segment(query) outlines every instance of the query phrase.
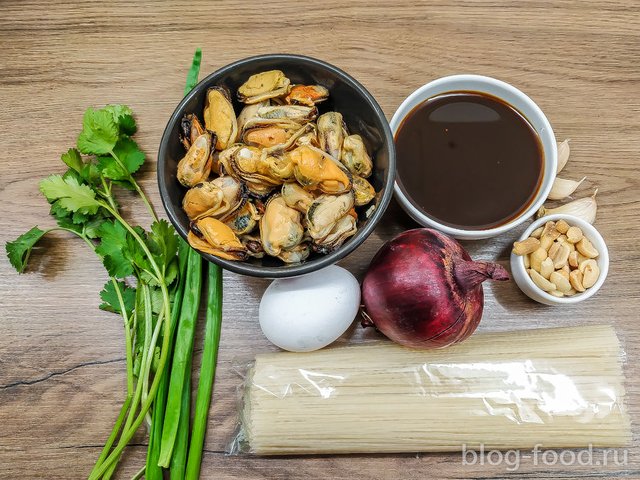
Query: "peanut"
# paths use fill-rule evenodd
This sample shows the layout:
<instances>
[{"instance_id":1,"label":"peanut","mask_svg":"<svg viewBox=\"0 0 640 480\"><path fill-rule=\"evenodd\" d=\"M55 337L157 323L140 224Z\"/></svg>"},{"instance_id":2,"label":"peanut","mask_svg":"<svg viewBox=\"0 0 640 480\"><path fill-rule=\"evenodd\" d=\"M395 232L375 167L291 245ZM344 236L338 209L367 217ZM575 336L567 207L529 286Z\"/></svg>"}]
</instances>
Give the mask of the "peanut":
<instances>
[{"instance_id":1,"label":"peanut","mask_svg":"<svg viewBox=\"0 0 640 480\"><path fill-rule=\"evenodd\" d=\"M543 231L543 227L539 227L533 231L530 236L531 237L538 239L540 239L541 235Z\"/></svg>"},{"instance_id":2,"label":"peanut","mask_svg":"<svg viewBox=\"0 0 640 480\"><path fill-rule=\"evenodd\" d=\"M578 268L579 265L578 258L579 253L575 250L570 252L569 256L568 261L569 266L573 268Z\"/></svg>"},{"instance_id":3,"label":"peanut","mask_svg":"<svg viewBox=\"0 0 640 480\"><path fill-rule=\"evenodd\" d=\"M548 234L543 234L540 240L540 245L543 249L548 250L550 249L554 242L554 239L552 235Z\"/></svg>"},{"instance_id":4,"label":"peanut","mask_svg":"<svg viewBox=\"0 0 640 480\"><path fill-rule=\"evenodd\" d=\"M551 258L547 257L546 259L541 262L541 264L539 272L545 279L549 279L550 275L554 272L553 262Z\"/></svg>"},{"instance_id":5,"label":"peanut","mask_svg":"<svg viewBox=\"0 0 640 480\"><path fill-rule=\"evenodd\" d=\"M522 241L515 242L512 252L516 255L526 255L535 251L540 247L540 240L530 237Z\"/></svg>"},{"instance_id":6,"label":"peanut","mask_svg":"<svg viewBox=\"0 0 640 480\"><path fill-rule=\"evenodd\" d=\"M568 223L564 220L562 219L558 221L557 221L555 226L558 231L562 234L566 233L570 227Z\"/></svg>"},{"instance_id":7,"label":"peanut","mask_svg":"<svg viewBox=\"0 0 640 480\"><path fill-rule=\"evenodd\" d=\"M578 227L574 226L571 226L566 233L567 239L570 243L574 244L578 242L583 238L583 234L582 230Z\"/></svg>"},{"instance_id":8,"label":"peanut","mask_svg":"<svg viewBox=\"0 0 640 480\"><path fill-rule=\"evenodd\" d=\"M548 257L547 252L544 248L540 247L532 253L530 255L530 264L532 269L539 272L541 267L541 263Z\"/></svg>"},{"instance_id":9,"label":"peanut","mask_svg":"<svg viewBox=\"0 0 640 480\"><path fill-rule=\"evenodd\" d=\"M548 221L544 226L543 231L541 235L542 238L546 235L550 235L553 237L554 241L561 233L557 231L555 224L556 223L552 221Z\"/></svg>"},{"instance_id":10,"label":"peanut","mask_svg":"<svg viewBox=\"0 0 640 480\"><path fill-rule=\"evenodd\" d=\"M557 297L570 296L583 292L595 284L600 274L598 263L593 259L599 256L599 252L587 238L579 227L570 225L566 220L560 220L556 222L549 221L536 229L525 239L514 243L512 251L515 255L522 256L524 266L534 284L544 291Z\"/></svg>"},{"instance_id":11,"label":"peanut","mask_svg":"<svg viewBox=\"0 0 640 480\"><path fill-rule=\"evenodd\" d=\"M584 292L585 288L582 283L583 275L579 270L573 270L570 274L570 278L569 278L571 286L578 292Z\"/></svg>"},{"instance_id":12,"label":"peanut","mask_svg":"<svg viewBox=\"0 0 640 480\"><path fill-rule=\"evenodd\" d=\"M560 244L559 248L555 255L551 257L554 263L554 268L559 269L563 268L567 264L570 251L568 246L564 244Z\"/></svg>"},{"instance_id":13,"label":"peanut","mask_svg":"<svg viewBox=\"0 0 640 480\"><path fill-rule=\"evenodd\" d=\"M533 282L540 288L545 291L549 292L557 290L556 285L544 278L541 274L534 270L530 268L529 273L531 277Z\"/></svg>"},{"instance_id":14,"label":"peanut","mask_svg":"<svg viewBox=\"0 0 640 480\"><path fill-rule=\"evenodd\" d=\"M568 278L566 278L559 272L553 272L548 280L556 285L556 289L564 293L565 292L569 291L572 287Z\"/></svg>"},{"instance_id":15,"label":"peanut","mask_svg":"<svg viewBox=\"0 0 640 480\"><path fill-rule=\"evenodd\" d=\"M599 253L595 247L592 244L586 237L582 237L576 244L576 249L583 255L588 258L594 258L598 257Z\"/></svg>"},{"instance_id":16,"label":"peanut","mask_svg":"<svg viewBox=\"0 0 640 480\"><path fill-rule=\"evenodd\" d=\"M580 266L580 270L583 275L582 283L585 288L589 288L593 286L596 282L599 276L600 272L599 266L595 260L587 260Z\"/></svg>"},{"instance_id":17,"label":"peanut","mask_svg":"<svg viewBox=\"0 0 640 480\"><path fill-rule=\"evenodd\" d=\"M548 250L548 253L549 257L553 258L557 253L559 250L561 245L562 244L555 240Z\"/></svg>"}]
</instances>

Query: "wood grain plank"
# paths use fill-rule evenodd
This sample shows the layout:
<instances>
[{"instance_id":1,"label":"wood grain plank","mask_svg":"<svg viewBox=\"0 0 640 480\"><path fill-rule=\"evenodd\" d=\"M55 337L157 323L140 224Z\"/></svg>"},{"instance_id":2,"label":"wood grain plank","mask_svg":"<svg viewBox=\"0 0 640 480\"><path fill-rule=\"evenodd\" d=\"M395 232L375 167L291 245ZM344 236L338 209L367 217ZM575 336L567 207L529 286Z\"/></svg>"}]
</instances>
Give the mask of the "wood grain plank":
<instances>
[{"instance_id":1,"label":"wood grain plank","mask_svg":"<svg viewBox=\"0 0 640 480\"><path fill-rule=\"evenodd\" d=\"M365 85L379 101L389 119L403 99L421 84L443 75L466 72L485 74L509 81L530 95L548 115L558 139L572 138L572 155L566 177L589 176L579 195L587 194L597 187L600 208L596 225L608 241L612 262L608 280L594 300L566 308L548 308L529 301L514 284L488 285L482 332L546 326L613 323L625 344L628 405L634 424L634 443L625 466L570 467L523 464L517 472L508 471L505 465L462 465L459 455L413 455L259 459L223 455L235 427L240 378L235 369L260 352L273 349L257 326L257 305L268 281L224 273L224 321L218 372L204 458L203 478L229 479L352 478L374 479L399 478L640 478L640 382L639 270L640 187L637 154L640 149L640 41L640 8L634 0L554 1L479 1L313 2L274 1L258 6L253 2L82 1L4 0L0 17L0 205L0 244L12 239L33 225L53 225L36 184L46 173L62 171L58 158L75 141L86 106L120 102L132 105L140 124L137 140L148 155L141 182L156 206L160 206L155 180L155 154L165 123L181 96L186 71L195 46L203 47L203 75L241 57L268 52L290 52L316 56L347 70ZM87 475L117 414L125 390L124 343L120 318L98 310L98 293L107 277L101 265L83 245L63 234L55 234L34 257L28 274L17 276L3 256L0 260L0 309L3 331L0 337L0 478L81 478ZM414 225L393 201L379 229L342 264L361 278L377 248L396 234ZM464 243L474 257L508 263L509 244L524 227L498 239ZM127 452L117 477L130 478L144 462L146 437L142 431ZM124 195L127 216L141 223L148 222L143 206ZM357 328L350 334L354 342L377 334Z\"/></svg>"}]
</instances>

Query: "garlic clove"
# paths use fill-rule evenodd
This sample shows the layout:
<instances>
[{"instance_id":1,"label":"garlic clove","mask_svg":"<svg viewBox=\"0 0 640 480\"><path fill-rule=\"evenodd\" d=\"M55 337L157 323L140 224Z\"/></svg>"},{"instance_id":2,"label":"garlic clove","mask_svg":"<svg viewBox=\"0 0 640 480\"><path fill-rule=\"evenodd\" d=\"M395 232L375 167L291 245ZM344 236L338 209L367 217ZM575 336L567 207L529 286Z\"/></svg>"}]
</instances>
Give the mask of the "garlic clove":
<instances>
[{"instance_id":1,"label":"garlic clove","mask_svg":"<svg viewBox=\"0 0 640 480\"><path fill-rule=\"evenodd\" d=\"M556 214L566 214L576 216L591 224L595 221L597 209L596 195L598 191L597 188L592 196L575 200L560 206L560 207L548 209L543 206L537 212L536 217L539 218L549 215Z\"/></svg>"},{"instance_id":2,"label":"garlic clove","mask_svg":"<svg viewBox=\"0 0 640 480\"><path fill-rule=\"evenodd\" d=\"M565 198L571 195L580 185L587 177L585 175L580 181L576 181L562 178L558 177L555 178L552 188L548 196L548 199L553 200L560 200Z\"/></svg>"},{"instance_id":3,"label":"garlic clove","mask_svg":"<svg viewBox=\"0 0 640 480\"><path fill-rule=\"evenodd\" d=\"M557 167L556 174L560 173L567 163L569 158L570 153L570 149L569 144L570 139L566 139L562 142L558 143L557 150Z\"/></svg>"}]
</instances>

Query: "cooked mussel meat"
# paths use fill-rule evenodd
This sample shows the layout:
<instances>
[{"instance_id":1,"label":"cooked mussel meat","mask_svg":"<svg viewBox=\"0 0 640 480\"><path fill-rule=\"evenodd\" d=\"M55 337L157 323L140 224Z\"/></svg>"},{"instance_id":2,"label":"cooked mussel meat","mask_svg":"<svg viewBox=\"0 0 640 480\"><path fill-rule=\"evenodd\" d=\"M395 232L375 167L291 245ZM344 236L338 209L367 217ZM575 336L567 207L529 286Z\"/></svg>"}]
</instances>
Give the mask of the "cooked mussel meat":
<instances>
[{"instance_id":1,"label":"cooked mussel meat","mask_svg":"<svg viewBox=\"0 0 640 480\"><path fill-rule=\"evenodd\" d=\"M290 81L281 70L271 70L252 75L244 84L239 87L238 92L238 98L241 102L249 104L260 102L272 98L287 94L290 87Z\"/></svg>"},{"instance_id":2,"label":"cooked mussel meat","mask_svg":"<svg viewBox=\"0 0 640 480\"><path fill-rule=\"evenodd\" d=\"M352 191L339 195L322 195L315 199L310 206L306 214L305 221L308 233L315 243L321 244L331 232L337 221L346 215L349 216L348 213L354 205L354 196Z\"/></svg>"},{"instance_id":3,"label":"cooked mussel meat","mask_svg":"<svg viewBox=\"0 0 640 480\"><path fill-rule=\"evenodd\" d=\"M247 258L247 250L230 227L226 225L220 220L210 217L206 217L196 221L191 224L191 229L188 235L188 242L194 248L200 251L228 260L243 260Z\"/></svg>"},{"instance_id":4,"label":"cooked mussel meat","mask_svg":"<svg viewBox=\"0 0 640 480\"><path fill-rule=\"evenodd\" d=\"M196 138L185 155L178 164L177 169L177 177L180 183L185 186L191 187L207 179L210 173L212 162L211 154L212 142L212 135L206 132Z\"/></svg>"},{"instance_id":5,"label":"cooked mussel meat","mask_svg":"<svg viewBox=\"0 0 640 480\"><path fill-rule=\"evenodd\" d=\"M308 258L311 252L311 246L309 242L303 242L290 249L286 250L282 250L278 256L279 259L288 264L298 263L302 262Z\"/></svg>"},{"instance_id":6,"label":"cooked mussel meat","mask_svg":"<svg viewBox=\"0 0 640 480\"><path fill-rule=\"evenodd\" d=\"M255 147L247 146L243 146L230 154L230 166L236 176L243 180L250 192L256 195L261 196L268 194L274 188L283 182L273 176L269 164L263 156L261 150Z\"/></svg>"},{"instance_id":7,"label":"cooked mussel meat","mask_svg":"<svg viewBox=\"0 0 640 480\"><path fill-rule=\"evenodd\" d=\"M345 129L342 115L338 112L328 112L318 117L317 121L318 131L318 136L320 148L336 159L340 159L341 151L345 134Z\"/></svg>"},{"instance_id":8,"label":"cooked mussel meat","mask_svg":"<svg viewBox=\"0 0 640 480\"><path fill-rule=\"evenodd\" d=\"M301 243L304 233L304 229L302 225L302 214L296 210L287 205L281 195L276 194L270 198L266 205L265 211L259 222L261 242L266 253L272 256L277 256L284 250L289 250Z\"/></svg>"},{"instance_id":9,"label":"cooked mussel meat","mask_svg":"<svg viewBox=\"0 0 640 480\"><path fill-rule=\"evenodd\" d=\"M186 114L181 121L181 126L183 134L181 138L181 141L186 150L188 150L197 137L205 133L205 131L196 115L192 114Z\"/></svg>"},{"instance_id":10,"label":"cooked mussel meat","mask_svg":"<svg viewBox=\"0 0 640 480\"><path fill-rule=\"evenodd\" d=\"M349 135L344 138L340 160L352 174L365 178L370 176L372 172L372 162L362 139L360 135Z\"/></svg>"},{"instance_id":11,"label":"cooked mussel meat","mask_svg":"<svg viewBox=\"0 0 640 480\"><path fill-rule=\"evenodd\" d=\"M355 197L355 206L362 206L367 204L372 201L376 193L374 188L369 181L357 175L353 175L352 179L353 185L353 189Z\"/></svg>"},{"instance_id":12,"label":"cooked mussel meat","mask_svg":"<svg viewBox=\"0 0 640 480\"><path fill-rule=\"evenodd\" d=\"M297 122L301 125L304 123L312 121L317 117L317 108L313 107L293 105L275 105L262 107L257 112L257 116L266 119L287 119Z\"/></svg>"},{"instance_id":13,"label":"cooked mussel meat","mask_svg":"<svg viewBox=\"0 0 640 480\"><path fill-rule=\"evenodd\" d=\"M243 132L246 122L258 116L258 110L263 107L271 105L269 100L265 100L265 101L252 104L245 105L237 117L237 123L239 132Z\"/></svg>"},{"instance_id":14,"label":"cooked mussel meat","mask_svg":"<svg viewBox=\"0 0 640 480\"><path fill-rule=\"evenodd\" d=\"M294 208L304 214L306 213L315 198L313 194L301 187L298 183L284 183L281 190L281 194L286 204L291 207Z\"/></svg>"},{"instance_id":15,"label":"cooked mussel meat","mask_svg":"<svg viewBox=\"0 0 640 480\"><path fill-rule=\"evenodd\" d=\"M249 256L256 258L264 258L265 252L261 242L259 236L247 234L240 236L240 240L245 247Z\"/></svg>"},{"instance_id":16,"label":"cooked mussel meat","mask_svg":"<svg viewBox=\"0 0 640 480\"><path fill-rule=\"evenodd\" d=\"M220 150L224 150L236 141L238 134L238 127L234 109L228 91L221 87L210 87L207 92L204 111L204 118L206 129L216 135L217 139L215 149Z\"/></svg>"},{"instance_id":17,"label":"cooked mussel meat","mask_svg":"<svg viewBox=\"0 0 640 480\"><path fill-rule=\"evenodd\" d=\"M331 111L319 116L318 105L329 97L328 89L320 85L293 85L281 70L272 70L251 75L234 94L243 105L237 117L229 91L220 85L207 89L203 116L188 114L182 118L180 139L187 152L178 167L178 180L189 188L183 199L183 209L192 222L187 241L196 249L230 260L243 260L250 257L261 258L268 255L288 264L304 262L312 252L330 253L356 233L359 219L367 219L375 209L375 189L366 178L372 174L373 166L362 137L349 134L341 112ZM217 179L207 181L211 171Z\"/></svg>"},{"instance_id":18,"label":"cooked mussel meat","mask_svg":"<svg viewBox=\"0 0 640 480\"><path fill-rule=\"evenodd\" d=\"M296 85L291 88L289 93L285 98L286 102L292 104L297 104L301 105L312 106L325 100L329 97L329 92L327 88L319 85Z\"/></svg>"},{"instance_id":19,"label":"cooked mussel meat","mask_svg":"<svg viewBox=\"0 0 640 480\"><path fill-rule=\"evenodd\" d=\"M255 205L252 201L246 201L241 207L230 215L224 218L224 222L238 235L243 235L252 232L257 225L260 215Z\"/></svg>"},{"instance_id":20,"label":"cooked mussel meat","mask_svg":"<svg viewBox=\"0 0 640 480\"><path fill-rule=\"evenodd\" d=\"M294 166L294 174L297 181L304 187L310 189L318 189L325 193L333 194L337 194L349 191L352 185L348 173L325 153L320 150L309 145L302 145L287 153L293 162Z\"/></svg>"},{"instance_id":21,"label":"cooked mussel meat","mask_svg":"<svg viewBox=\"0 0 640 480\"><path fill-rule=\"evenodd\" d=\"M314 249L321 253L329 253L340 247L346 240L357 232L357 220L352 215L347 214L336 221L327 235L314 243Z\"/></svg>"}]
</instances>

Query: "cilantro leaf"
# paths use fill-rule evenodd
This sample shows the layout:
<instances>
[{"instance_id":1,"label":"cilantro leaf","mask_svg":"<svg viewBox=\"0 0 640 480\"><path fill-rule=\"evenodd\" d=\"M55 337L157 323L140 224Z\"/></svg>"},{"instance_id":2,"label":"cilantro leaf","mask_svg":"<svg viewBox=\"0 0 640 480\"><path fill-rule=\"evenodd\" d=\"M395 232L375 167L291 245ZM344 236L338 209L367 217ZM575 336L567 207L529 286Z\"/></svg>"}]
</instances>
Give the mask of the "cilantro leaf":
<instances>
[{"instance_id":1,"label":"cilantro leaf","mask_svg":"<svg viewBox=\"0 0 640 480\"><path fill-rule=\"evenodd\" d=\"M5 247L10 263L19 273L23 273L27 265L31 251L35 245L47 232L40 229L36 226L25 233L19 236L16 240L6 243Z\"/></svg>"},{"instance_id":2,"label":"cilantro leaf","mask_svg":"<svg viewBox=\"0 0 640 480\"><path fill-rule=\"evenodd\" d=\"M98 158L98 167L102 172L105 177L114 180L120 181L128 179L130 175L136 172L144 162L145 157L144 153L140 150L136 142L129 138L123 136L117 143L113 149L113 152L123 165L119 164L113 156L103 156Z\"/></svg>"},{"instance_id":3,"label":"cilantro leaf","mask_svg":"<svg viewBox=\"0 0 640 480\"><path fill-rule=\"evenodd\" d=\"M94 239L99 236L99 232L100 226L105 222L105 218L102 214L97 216L90 219L82 225L84 234L87 238Z\"/></svg>"},{"instance_id":4,"label":"cilantro leaf","mask_svg":"<svg viewBox=\"0 0 640 480\"><path fill-rule=\"evenodd\" d=\"M59 175L52 175L40 181L40 189L50 203L56 202L61 207L73 212L88 213L92 214L96 212L101 205L95 198L96 194L89 186L82 184L73 176L68 176L65 178Z\"/></svg>"},{"instance_id":5,"label":"cilantro leaf","mask_svg":"<svg viewBox=\"0 0 640 480\"><path fill-rule=\"evenodd\" d=\"M140 149L135 141L129 138L121 138L114 147L114 152L130 174L137 172L140 167L144 162L145 158L144 154Z\"/></svg>"},{"instance_id":6,"label":"cilantro leaf","mask_svg":"<svg viewBox=\"0 0 640 480\"><path fill-rule=\"evenodd\" d=\"M77 149L71 148L65 153L61 155L61 159L69 168L78 173L81 173L85 165L81 158L80 153Z\"/></svg>"},{"instance_id":7,"label":"cilantro leaf","mask_svg":"<svg viewBox=\"0 0 640 480\"><path fill-rule=\"evenodd\" d=\"M97 165L92 162L87 162L79 173L84 182L95 187L101 183L100 176L100 171Z\"/></svg>"},{"instance_id":8,"label":"cilantro leaf","mask_svg":"<svg viewBox=\"0 0 640 480\"><path fill-rule=\"evenodd\" d=\"M154 222L151 226L151 231L148 236L147 245L161 269L166 268L170 262L176 255L178 247L178 238L174 229L165 219Z\"/></svg>"},{"instance_id":9,"label":"cilantro leaf","mask_svg":"<svg viewBox=\"0 0 640 480\"><path fill-rule=\"evenodd\" d=\"M103 259L103 263L110 276L121 278L125 277L133 273L133 268L127 254L128 244L128 237L126 229L117 221L104 221L96 230L97 235L101 238L100 244L96 247L96 251Z\"/></svg>"},{"instance_id":10,"label":"cilantro leaf","mask_svg":"<svg viewBox=\"0 0 640 480\"><path fill-rule=\"evenodd\" d=\"M91 154L102 155L110 152L116 144L119 134L118 127L112 113L104 109L98 109L88 108L85 113L83 119L83 129L78 138L77 145L79 151L85 154Z\"/></svg>"},{"instance_id":11,"label":"cilantro leaf","mask_svg":"<svg viewBox=\"0 0 640 480\"><path fill-rule=\"evenodd\" d=\"M112 114L113 118L121 133L130 136L136 133L137 127L131 108L125 105L112 104L104 107L104 110Z\"/></svg>"},{"instance_id":12,"label":"cilantro leaf","mask_svg":"<svg viewBox=\"0 0 640 480\"><path fill-rule=\"evenodd\" d=\"M103 310L121 314L122 313L120 304L116 290L112 281L107 281L103 289L100 293L100 297L104 302L98 307ZM132 313L135 307L136 291L135 289L128 286L123 281L118 281L117 283L123 298L126 316L129 317Z\"/></svg>"}]
</instances>

